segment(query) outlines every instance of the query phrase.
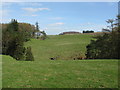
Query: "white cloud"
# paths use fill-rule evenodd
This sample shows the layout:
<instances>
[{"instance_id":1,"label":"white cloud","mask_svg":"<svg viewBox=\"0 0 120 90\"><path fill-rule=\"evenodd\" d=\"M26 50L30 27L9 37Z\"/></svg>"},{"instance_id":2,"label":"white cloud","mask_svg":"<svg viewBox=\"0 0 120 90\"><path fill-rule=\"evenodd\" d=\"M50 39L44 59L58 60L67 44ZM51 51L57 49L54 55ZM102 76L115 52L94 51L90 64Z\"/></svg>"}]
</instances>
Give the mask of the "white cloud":
<instances>
[{"instance_id":1,"label":"white cloud","mask_svg":"<svg viewBox=\"0 0 120 90\"><path fill-rule=\"evenodd\" d=\"M34 17L39 15L33 14L25 14L22 16L31 16Z\"/></svg>"},{"instance_id":2,"label":"white cloud","mask_svg":"<svg viewBox=\"0 0 120 90\"><path fill-rule=\"evenodd\" d=\"M81 32L83 32L79 30L81 29L67 29L69 30L65 30L65 32L68 31L66 32L70 31ZM64 31L63 30L63 32L64 32Z\"/></svg>"},{"instance_id":3,"label":"white cloud","mask_svg":"<svg viewBox=\"0 0 120 90\"><path fill-rule=\"evenodd\" d=\"M48 8L21 8L24 10L28 12L32 13L45 10L51 10Z\"/></svg>"},{"instance_id":4,"label":"white cloud","mask_svg":"<svg viewBox=\"0 0 120 90\"><path fill-rule=\"evenodd\" d=\"M49 24L49 26L60 26L65 24L62 22L56 22L58 23Z\"/></svg>"},{"instance_id":5,"label":"white cloud","mask_svg":"<svg viewBox=\"0 0 120 90\"><path fill-rule=\"evenodd\" d=\"M65 23L59 22L54 24L58 25L63 25Z\"/></svg>"},{"instance_id":6,"label":"white cloud","mask_svg":"<svg viewBox=\"0 0 120 90\"><path fill-rule=\"evenodd\" d=\"M21 2L16 4L19 4L17 5L24 6L42 6L42 4L38 2Z\"/></svg>"},{"instance_id":7,"label":"white cloud","mask_svg":"<svg viewBox=\"0 0 120 90\"><path fill-rule=\"evenodd\" d=\"M24 7L41 7L43 5L39 2L2 2L1 4L0 2L0 7L5 8L9 8L15 4L19 7L19 6Z\"/></svg>"},{"instance_id":8,"label":"white cloud","mask_svg":"<svg viewBox=\"0 0 120 90\"><path fill-rule=\"evenodd\" d=\"M37 12L47 10L51 10L48 8L22 8L25 12L26 13L22 15L25 16L35 16L33 17L38 16L36 13Z\"/></svg>"}]
</instances>

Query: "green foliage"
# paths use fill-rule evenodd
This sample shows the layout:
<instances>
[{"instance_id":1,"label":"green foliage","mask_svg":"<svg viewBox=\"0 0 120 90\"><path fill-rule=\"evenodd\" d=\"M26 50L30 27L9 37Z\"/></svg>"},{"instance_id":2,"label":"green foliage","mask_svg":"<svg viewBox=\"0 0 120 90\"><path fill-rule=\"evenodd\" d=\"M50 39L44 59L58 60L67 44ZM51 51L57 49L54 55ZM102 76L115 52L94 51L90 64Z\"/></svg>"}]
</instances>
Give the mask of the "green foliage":
<instances>
[{"instance_id":1,"label":"green foliage","mask_svg":"<svg viewBox=\"0 0 120 90\"><path fill-rule=\"evenodd\" d=\"M8 27L11 32L16 31L18 31L18 24L17 20L13 19L12 19Z\"/></svg>"},{"instance_id":2,"label":"green foliage","mask_svg":"<svg viewBox=\"0 0 120 90\"><path fill-rule=\"evenodd\" d=\"M27 47L26 52L26 61L34 61L34 59L33 55L31 51L31 47Z\"/></svg>"},{"instance_id":3,"label":"green foliage","mask_svg":"<svg viewBox=\"0 0 120 90\"><path fill-rule=\"evenodd\" d=\"M19 23L19 33L20 31L22 33L22 37L25 37L23 38L25 42L28 41L33 37L34 37L34 34L36 30L35 31L35 26L27 23Z\"/></svg>"},{"instance_id":4,"label":"green foliage","mask_svg":"<svg viewBox=\"0 0 120 90\"><path fill-rule=\"evenodd\" d=\"M35 25L36 25L36 31L39 31L39 26L37 21Z\"/></svg>"},{"instance_id":5,"label":"green foliage","mask_svg":"<svg viewBox=\"0 0 120 90\"><path fill-rule=\"evenodd\" d=\"M104 57L110 58L109 55L111 53L105 52L109 50L108 44L109 46L110 43L108 39L110 39L108 37L110 36L107 34L102 35L104 36L97 36L96 39L98 40L92 40L90 44L88 45L87 46L87 55L86 53L87 58L91 58L89 59L94 58L106 58Z\"/></svg>"},{"instance_id":6,"label":"green foliage","mask_svg":"<svg viewBox=\"0 0 120 90\"><path fill-rule=\"evenodd\" d=\"M16 44L15 42L16 45L14 45L15 49L13 52L14 52L13 55L13 57L17 60L24 60L25 51L25 47L22 46L24 46L23 41L19 40L22 38L16 37L15 40ZM12 43L11 45L13 45Z\"/></svg>"},{"instance_id":7,"label":"green foliage","mask_svg":"<svg viewBox=\"0 0 120 90\"><path fill-rule=\"evenodd\" d=\"M2 44L2 50L3 52L1 53L9 55L14 56L14 50L16 49L17 45L15 44L17 44L16 40L15 40L18 34L18 24L16 20L12 20L10 24L9 23L6 29L6 30L3 31Z\"/></svg>"},{"instance_id":8,"label":"green foliage","mask_svg":"<svg viewBox=\"0 0 120 90\"><path fill-rule=\"evenodd\" d=\"M38 39L45 40L47 37L46 33L44 32L46 31L40 31L39 29L39 25L37 21L35 24L35 31L33 33L35 38Z\"/></svg>"},{"instance_id":9,"label":"green foliage","mask_svg":"<svg viewBox=\"0 0 120 90\"><path fill-rule=\"evenodd\" d=\"M88 31L83 31L83 33L94 33L94 31L90 30L92 31L86 30Z\"/></svg>"},{"instance_id":10,"label":"green foliage","mask_svg":"<svg viewBox=\"0 0 120 90\"><path fill-rule=\"evenodd\" d=\"M16 59L17 60L24 60L25 58L25 53L24 42L28 41L29 39L30 41L31 35L32 30L31 29L30 30L31 26L32 25L23 23L18 23L17 20L14 19L13 18L9 24L6 24L6 27L3 27L2 38L2 54L9 55Z\"/></svg>"},{"instance_id":11,"label":"green foliage","mask_svg":"<svg viewBox=\"0 0 120 90\"><path fill-rule=\"evenodd\" d=\"M112 59L113 58L118 59L119 57L118 53L118 49L119 45L118 44L120 41L119 39L118 41L118 35L120 35L120 34L117 34L119 33L115 31L109 34L105 34L102 36L97 37L97 40L95 41L91 41L91 42L87 47L87 55L86 53L87 58L103 58L106 59L104 58Z\"/></svg>"},{"instance_id":12,"label":"green foliage","mask_svg":"<svg viewBox=\"0 0 120 90\"><path fill-rule=\"evenodd\" d=\"M81 60L86 58L83 53L82 54L79 50L78 52L73 52L73 54L70 59L77 60Z\"/></svg>"},{"instance_id":13,"label":"green foliage","mask_svg":"<svg viewBox=\"0 0 120 90\"><path fill-rule=\"evenodd\" d=\"M40 38L41 40L45 40L47 37L46 33L45 32L45 31L40 32L42 33L42 36Z\"/></svg>"},{"instance_id":14,"label":"green foliage","mask_svg":"<svg viewBox=\"0 0 120 90\"><path fill-rule=\"evenodd\" d=\"M21 38L24 37L23 39L25 42L30 40L30 39L34 37L36 31L35 26L28 23L19 23L17 22L18 25L15 25L16 21L18 21L13 19L12 20L10 23L0 24L1 27L2 25L2 35L3 33L6 37L6 33L5 35L4 32L9 31L9 33L13 33L11 34L15 33L14 34L16 33L14 31L21 33L22 33L21 36ZM14 28L17 28L18 30L19 31L14 30ZM18 29L17 27L14 26L18 26ZM14 20L15 22L15 23L13 22ZM13 25L12 26L12 24L13 24Z\"/></svg>"},{"instance_id":15,"label":"green foliage","mask_svg":"<svg viewBox=\"0 0 120 90\"><path fill-rule=\"evenodd\" d=\"M87 58L97 58L101 59L100 58L104 59L108 58L109 59L114 59L112 58L116 59L120 59L120 55L119 51L120 47L119 45L120 41L120 31L119 33L120 29L120 26L114 27L113 29L113 25L111 25L111 27L112 29L108 31L112 31L109 33L105 33L105 34L101 36L97 36L96 39L97 40L91 41L91 43L86 47L87 49L87 55L86 53ZM113 20L108 20L108 22L112 24L112 22L113 24Z\"/></svg>"},{"instance_id":16,"label":"green foliage","mask_svg":"<svg viewBox=\"0 0 120 90\"><path fill-rule=\"evenodd\" d=\"M40 37L41 30L40 32L39 27L39 25L37 21L35 24L35 30L34 34L37 34L33 36L36 37L38 40Z\"/></svg>"}]
</instances>

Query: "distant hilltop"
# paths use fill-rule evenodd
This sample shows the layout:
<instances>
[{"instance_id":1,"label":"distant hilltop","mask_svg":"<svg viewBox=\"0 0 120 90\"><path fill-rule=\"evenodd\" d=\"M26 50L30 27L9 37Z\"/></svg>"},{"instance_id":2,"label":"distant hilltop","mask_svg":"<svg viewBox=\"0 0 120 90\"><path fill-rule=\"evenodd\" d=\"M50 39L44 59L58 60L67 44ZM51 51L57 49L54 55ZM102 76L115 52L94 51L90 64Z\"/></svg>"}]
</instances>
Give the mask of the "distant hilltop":
<instances>
[{"instance_id":1,"label":"distant hilltop","mask_svg":"<svg viewBox=\"0 0 120 90\"><path fill-rule=\"evenodd\" d=\"M58 34L61 35L65 35L68 34L66 35L77 34L82 34L80 32L72 31L67 31L69 32L65 32Z\"/></svg>"},{"instance_id":2,"label":"distant hilltop","mask_svg":"<svg viewBox=\"0 0 120 90\"><path fill-rule=\"evenodd\" d=\"M108 32L93 32L95 31L91 32L87 32L87 30L85 33L85 31L82 33L74 31L70 31L66 32L63 32L58 35L69 35L82 34L95 35L101 35L105 33L110 33Z\"/></svg>"}]
</instances>

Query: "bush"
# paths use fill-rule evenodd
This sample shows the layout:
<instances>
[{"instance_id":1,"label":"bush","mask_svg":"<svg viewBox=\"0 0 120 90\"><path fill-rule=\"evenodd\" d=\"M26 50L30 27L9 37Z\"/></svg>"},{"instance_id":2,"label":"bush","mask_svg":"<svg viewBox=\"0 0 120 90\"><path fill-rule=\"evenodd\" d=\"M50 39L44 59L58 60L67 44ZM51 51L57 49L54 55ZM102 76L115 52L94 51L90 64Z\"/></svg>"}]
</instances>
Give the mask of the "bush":
<instances>
[{"instance_id":1,"label":"bush","mask_svg":"<svg viewBox=\"0 0 120 90\"><path fill-rule=\"evenodd\" d=\"M120 33L117 32L119 31L114 31L108 34L104 34L103 36L98 36L97 35L96 40L92 40L90 44L88 45L87 45L86 49L87 47L87 52L86 57L90 59L92 58L101 59L119 59L120 57L119 56L119 52L118 54L119 48L118 50L119 47L118 42L119 44L120 40L118 37L120 34Z\"/></svg>"},{"instance_id":2,"label":"bush","mask_svg":"<svg viewBox=\"0 0 120 90\"><path fill-rule=\"evenodd\" d=\"M27 47L26 52L26 61L34 61L34 59L33 55L31 51L31 47Z\"/></svg>"},{"instance_id":3,"label":"bush","mask_svg":"<svg viewBox=\"0 0 120 90\"><path fill-rule=\"evenodd\" d=\"M108 27L111 28L106 30L109 32L110 33L105 33L105 34L101 36L97 36L96 39L97 40L91 41L91 43L86 47L87 49L86 57L89 58L105 59L120 59L120 52L119 48L120 50L120 44L119 46L120 42L120 30L119 19L120 19L118 15L118 18L114 20L112 19L110 19L106 22L111 24L112 25ZM107 29L103 29L105 30ZM119 23L116 23L117 22Z\"/></svg>"},{"instance_id":4,"label":"bush","mask_svg":"<svg viewBox=\"0 0 120 90\"><path fill-rule=\"evenodd\" d=\"M41 40L45 40L47 37L46 33L45 32L45 31L40 32L43 34L40 38Z\"/></svg>"}]
</instances>

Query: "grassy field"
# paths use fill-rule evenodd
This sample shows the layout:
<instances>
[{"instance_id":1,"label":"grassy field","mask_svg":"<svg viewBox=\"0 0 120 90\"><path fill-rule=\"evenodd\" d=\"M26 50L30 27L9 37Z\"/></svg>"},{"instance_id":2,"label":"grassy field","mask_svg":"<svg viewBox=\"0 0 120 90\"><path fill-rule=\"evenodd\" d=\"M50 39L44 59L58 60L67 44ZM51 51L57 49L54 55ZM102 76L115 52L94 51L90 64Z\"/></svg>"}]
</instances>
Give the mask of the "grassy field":
<instances>
[{"instance_id":1,"label":"grassy field","mask_svg":"<svg viewBox=\"0 0 120 90\"><path fill-rule=\"evenodd\" d=\"M49 36L48 39L41 41L43 40L31 40L31 41L26 43L26 46L32 46L32 51L36 60L40 60L49 59L50 57L54 57L58 56L58 59L63 60L63 59L68 60L72 59L71 56L75 56L75 55L79 54L84 57L85 56L86 46L90 41L92 36L90 35L64 35L60 36L56 35L57 36Z\"/></svg>"},{"instance_id":2,"label":"grassy field","mask_svg":"<svg viewBox=\"0 0 120 90\"><path fill-rule=\"evenodd\" d=\"M103 59L99 60L73 60L72 61L71 56L77 55L75 54L80 53L80 55L84 56L85 50L86 52L85 46L89 43L91 39L91 35L64 35L62 36L49 36L49 38L44 41L34 39L26 43L25 42L25 46L31 46L35 61L31 62L32 61L17 61L11 57L9 56L5 56L5 54L2 58L4 59L2 60L3 66L3 73L2 84L3 88L117 88L118 86L118 80L117 82L118 76L118 60L107 60ZM58 56L58 60L53 60L55 61L48 59L51 57L55 57Z\"/></svg>"},{"instance_id":3,"label":"grassy field","mask_svg":"<svg viewBox=\"0 0 120 90\"><path fill-rule=\"evenodd\" d=\"M2 55L0 55L0 90L2 87Z\"/></svg>"}]
</instances>

